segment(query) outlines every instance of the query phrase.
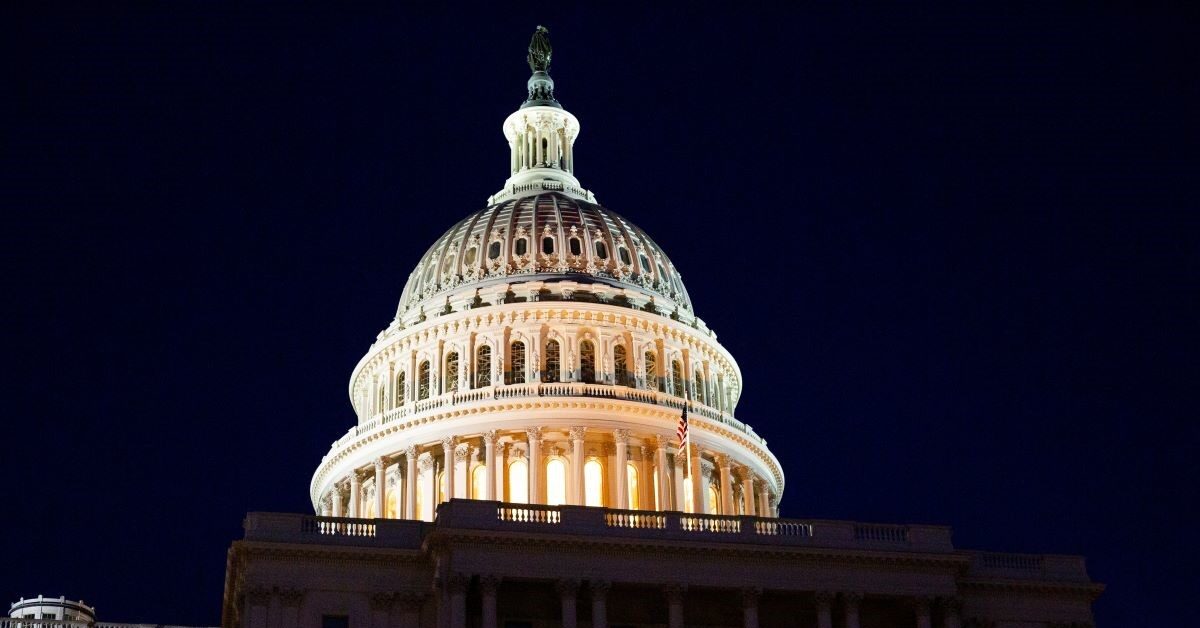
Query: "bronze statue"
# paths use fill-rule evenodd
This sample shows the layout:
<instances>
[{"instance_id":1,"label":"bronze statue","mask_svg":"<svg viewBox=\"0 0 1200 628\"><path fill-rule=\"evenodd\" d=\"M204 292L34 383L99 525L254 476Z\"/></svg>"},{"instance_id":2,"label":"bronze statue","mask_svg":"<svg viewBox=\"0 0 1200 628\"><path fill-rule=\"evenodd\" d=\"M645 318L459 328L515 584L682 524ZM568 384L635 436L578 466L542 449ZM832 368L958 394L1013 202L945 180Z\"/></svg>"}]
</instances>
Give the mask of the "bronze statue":
<instances>
[{"instance_id":1,"label":"bronze statue","mask_svg":"<svg viewBox=\"0 0 1200 628\"><path fill-rule=\"evenodd\" d=\"M549 32L544 26L538 25L534 34L528 48L528 52L527 61L532 71L537 72L547 72L551 61L552 48L549 39Z\"/></svg>"}]
</instances>

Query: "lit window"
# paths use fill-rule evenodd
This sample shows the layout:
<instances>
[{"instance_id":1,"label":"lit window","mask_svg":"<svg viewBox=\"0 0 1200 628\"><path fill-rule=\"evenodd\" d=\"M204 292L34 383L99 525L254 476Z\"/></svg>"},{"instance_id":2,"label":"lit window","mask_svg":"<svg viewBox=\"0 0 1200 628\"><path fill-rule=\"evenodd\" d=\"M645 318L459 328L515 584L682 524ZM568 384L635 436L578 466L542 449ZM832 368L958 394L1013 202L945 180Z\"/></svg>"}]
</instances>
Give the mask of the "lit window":
<instances>
[{"instance_id":1,"label":"lit window","mask_svg":"<svg viewBox=\"0 0 1200 628\"><path fill-rule=\"evenodd\" d=\"M406 376L405 372L402 371L397 374L396 379L394 398L394 405L398 407L404 405L405 401L405 396Z\"/></svg>"},{"instance_id":2,"label":"lit window","mask_svg":"<svg viewBox=\"0 0 1200 628\"><path fill-rule=\"evenodd\" d=\"M593 458L587 461L584 466L585 502L585 506L603 506L603 467L597 459Z\"/></svg>"},{"instance_id":3,"label":"lit window","mask_svg":"<svg viewBox=\"0 0 1200 628\"><path fill-rule=\"evenodd\" d=\"M644 355L646 374L646 387L651 390L659 390L659 383L657 363L657 357L655 353L651 351L647 351Z\"/></svg>"},{"instance_id":4,"label":"lit window","mask_svg":"<svg viewBox=\"0 0 1200 628\"><path fill-rule=\"evenodd\" d=\"M486 499L486 468L482 465L477 465L472 473L472 498L479 500Z\"/></svg>"},{"instance_id":5,"label":"lit window","mask_svg":"<svg viewBox=\"0 0 1200 628\"><path fill-rule=\"evenodd\" d=\"M489 260L495 260L500 257L501 249L501 243L498 241L493 241L489 246L488 252L488 256Z\"/></svg>"},{"instance_id":6,"label":"lit window","mask_svg":"<svg viewBox=\"0 0 1200 628\"><path fill-rule=\"evenodd\" d=\"M457 352L450 352L446 357L446 364L444 378L443 389L447 392L454 392L458 390L459 371L459 361Z\"/></svg>"},{"instance_id":7,"label":"lit window","mask_svg":"<svg viewBox=\"0 0 1200 628\"><path fill-rule=\"evenodd\" d=\"M706 392L701 371L698 367L698 365L693 365L694 377L694 399L702 403L707 403L706 398Z\"/></svg>"},{"instance_id":8,"label":"lit window","mask_svg":"<svg viewBox=\"0 0 1200 628\"><path fill-rule=\"evenodd\" d=\"M587 383L595 383L595 350L592 341L584 340L580 346L580 380Z\"/></svg>"},{"instance_id":9,"label":"lit window","mask_svg":"<svg viewBox=\"0 0 1200 628\"><path fill-rule=\"evenodd\" d=\"M684 395L683 382L683 375L681 363L677 360L672 360L672 379L673 395L682 396Z\"/></svg>"},{"instance_id":10,"label":"lit window","mask_svg":"<svg viewBox=\"0 0 1200 628\"><path fill-rule=\"evenodd\" d=\"M511 370L509 374L509 384L525 383L525 346L523 342L512 342L510 348Z\"/></svg>"},{"instance_id":11,"label":"lit window","mask_svg":"<svg viewBox=\"0 0 1200 628\"><path fill-rule=\"evenodd\" d=\"M558 382L560 378L560 372L561 360L559 343L555 340L548 340L546 347L546 368L543 374L543 381L548 382Z\"/></svg>"},{"instance_id":12,"label":"lit window","mask_svg":"<svg viewBox=\"0 0 1200 628\"><path fill-rule=\"evenodd\" d=\"M692 513L696 512L693 507L692 479L690 476L684 478L683 482L684 488L684 506L685 512Z\"/></svg>"},{"instance_id":13,"label":"lit window","mask_svg":"<svg viewBox=\"0 0 1200 628\"><path fill-rule=\"evenodd\" d=\"M443 470L437 474L436 478L438 497L438 504L446 501L445 473Z\"/></svg>"},{"instance_id":14,"label":"lit window","mask_svg":"<svg viewBox=\"0 0 1200 628\"><path fill-rule=\"evenodd\" d=\"M718 490L714 487L710 485L708 488L707 496L708 502L708 513L716 514L721 513L719 503L720 503Z\"/></svg>"},{"instance_id":15,"label":"lit window","mask_svg":"<svg viewBox=\"0 0 1200 628\"><path fill-rule=\"evenodd\" d=\"M473 246L466 251L464 260L464 264L469 267L475 264L477 256L477 247Z\"/></svg>"},{"instance_id":16,"label":"lit window","mask_svg":"<svg viewBox=\"0 0 1200 628\"><path fill-rule=\"evenodd\" d=\"M386 499L386 518L394 519L400 518L399 509L399 502L396 490L389 490Z\"/></svg>"},{"instance_id":17,"label":"lit window","mask_svg":"<svg viewBox=\"0 0 1200 628\"><path fill-rule=\"evenodd\" d=\"M546 464L546 470L547 504L552 506L561 505L566 503L566 481L567 483L566 467L563 461L557 458L552 458Z\"/></svg>"},{"instance_id":18,"label":"lit window","mask_svg":"<svg viewBox=\"0 0 1200 628\"><path fill-rule=\"evenodd\" d=\"M528 486L528 468L527 464L524 460L518 459L509 464L508 471L508 501L514 503L529 503Z\"/></svg>"},{"instance_id":19,"label":"lit window","mask_svg":"<svg viewBox=\"0 0 1200 628\"><path fill-rule=\"evenodd\" d=\"M428 399L430 390L430 366L429 361L422 361L418 368L418 400Z\"/></svg>"},{"instance_id":20,"label":"lit window","mask_svg":"<svg viewBox=\"0 0 1200 628\"><path fill-rule=\"evenodd\" d=\"M640 506L638 478L638 472L636 466L633 462L629 462L626 469L627 479L627 508L633 510L637 510Z\"/></svg>"},{"instance_id":21,"label":"lit window","mask_svg":"<svg viewBox=\"0 0 1200 628\"><path fill-rule=\"evenodd\" d=\"M476 373L476 388L485 387L491 385L491 348L487 345L483 345L477 348Z\"/></svg>"},{"instance_id":22,"label":"lit window","mask_svg":"<svg viewBox=\"0 0 1200 628\"><path fill-rule=\"evenodd\" d=\"M630 386L626 351L624 345L616 345L614 348L614 370L615 384L623 386Z\"/></svg>"}]
</instances>

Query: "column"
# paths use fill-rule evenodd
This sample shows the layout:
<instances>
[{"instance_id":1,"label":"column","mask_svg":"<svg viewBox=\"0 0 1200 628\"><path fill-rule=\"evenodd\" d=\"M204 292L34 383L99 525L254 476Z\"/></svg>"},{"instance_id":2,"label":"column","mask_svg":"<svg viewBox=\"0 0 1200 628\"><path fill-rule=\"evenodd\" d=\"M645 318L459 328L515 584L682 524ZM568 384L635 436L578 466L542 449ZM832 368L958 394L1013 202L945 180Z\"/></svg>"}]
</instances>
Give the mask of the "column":
<instances>
[{"instance_id":1,"label":"column","mask_svg":"<svg viewBox=\"0 0 1200 628\"><path fill-rule=\"evenodd\" d=\"M556 588L560 595L561 603L562 619L561 624L563 628L577 628L577 595L579 583L577 580L563 579L556 582Z\"/></svg>"},{"instance_id":2,"label":"column","mask_svg":"<svg viewBox=\"0 0 1200 628\"><path fill-rule=\"evenodd\" d=\"M320 516L327 517L331 516L331 507L330 500L324 497L320 502Z\"/></svg>"},{"instance_id":3,"label":"column","mask_svg":"<svg viewBox=\"0 0 1200 628\"><path fill-rule=\"evenodd\" d=\"M448 576L447 587L449 595L449 628L466 628L466 604L465 599L466 589L469 582L469 577L460 573L455 573Z\"/></svg>"},{"instance_id":4,"label":"column","mask_svg":"<svg viewBox=\"0 0 1200 628\"><path fill-rule=\"evenodd\" d=\"M759 624L758 613L758 601L762 592L760 588L752 587L742 589L743 613L743 628L758 628Z\"/></svg>"},{"instance_id":5,"label":"column","mask_svg":"<svg viewBox=\"0 0 1200 628\"><path fill-rule=\"evenodd\" d=\"M638 481L638 507L642 510L654 510L654 492L652 472L652 461L654 454L653 448L644 444L640 449L641 456L638 465L639 474Z\"/></svg>"},{"instance_id":6,"label":"column","mask_svg":"<svg viewBox=\"0 0 1200 628\"><path fill-rule=\"evenodd\" d=\"M589 581L589 587L592 605L591 620L591 628L608 628L606 604L607 596L611 583L607 581L599 580Z\"/></svg>"},{"instance_id":7,"label":"column","mask_svg":"<svg viewBox=\"0 0 1200 628\"><path fill-rule=\"evenodd\" d=\"M930 602L927 598L919 597L913 600L913 608L916 620L916 628L932 628L932 624Z\"/></svg>"},{"instance_id":8,"label":"column","mask_svg":"<svg viewBox=\"0 0 1200 628\"><path fill-rule=\"evenodd\" d=\"M843 593L843 598L845 609L845 628L860 628L859 613L859 605L863 597L862 593L856 592Z\"/></svg>"},{"instance_id":9,"label":"column","mask_svg":"<svg viewBox=\"0 0 1200 628\"><path fill-rule=\"evenodd\" d=\"M754 497L754 486L753 475L747 467L741 470L742 476L742 489L745 514L751 516L755 515L756 511Z\"/></svg>"},{"instance_id":10,"label":"column","mask_svg":"<svg viewBox=\"0 0 1200 628\"><path fill-rule=\"evenodd\" d=\"M385 475L386 461L381 457L374 460L376 495L376 508L375 510L377 518L386 518L386 480Z\"/></svg>"},{"instance_id":11,"label":"column","mask_svg":"<svg viewBox=\"0 0 1200 628\"><path fill-rule=\"evenodd\" d=\"M405 497L403 506L404 510L404 518L412 520L420 518L415 509L416 505L417 473L417 449L415 445L410 445L405 451L406 462L405 491Z\"/></svg>"},{"instance_id":12,"label":"column","mask_svg":"<svg viewBox=\"0 0 1200 628\"><path fill-rule=\"evenodd\" d=\"M627 470L628 454L627 449L629 434L629 429L615 429L614 434L616 460L614 469L617 491L615 508L624 509L629 508L628 493L628 479Z\"/></svg>"},{"instance_id":13,"label":"column","mask_svg":"<svg viewBox=\"0 0 1200 628\"><path fill-rule=\"evenodd\" d=\"M528 427L526 431L528 442L528 491L530 504L545 504L540 485L541 453L541 427Z\"/></svg>"},{"instance_id":14,"label":"column","mask_svg":"<svg viewBox=\"0 0 1200 628\"><path fill-rule=\"evenodd\" d=\"M732 478L731 479L732 467L730 457L725 455L721 455L716 459L719 466L720 498L720 504L721 514L728 515L735 515L737 514L733 499Z\"/></svg>"},{"instance_id":15,"label":"column","mask_svg":"<svg viewBox=\"0 0 1200 628\"><path fill-rule=\"evenodd\" d=\"M832 608L833 594L826 591L816 591L815 598L817 617L817 628L833 628L832 617Z\"/></svg>"},{"instance_id":16,"label":"column","mask_svg":"<svg viewBox=\"0 0 1200 628\"><path fill-rule=\"evenodd\" d=\"M672 510L670 488L671 485L670 478L672 470L668 464L666 439L659 437L657 442L656 457L656 468L658 475L658 499L659 509L664 511Z\"/></svg>"},{"instance_id":17,"label":"column","mask_svg":"<svg viewBox=\"0 0 1200 628\"><path fill-rule=\"evenodd\" d=\"M427 451L421 454L418 458L419 473L422 478L425 497L421 505L421 511L417 518L428 521L433 521L436 511L438 487L434 461L432 452Z\"/></svg>"},{"instance_id":18,"label":"column","mask_svg":"<svg viewBox=\"0 0 1200 628\"><path fill-rule=\"evenodd\" d=\"M571 488L569 496L569 503L573 505L585 505L584 478L583 469L585 462L585 452L584 447L586 431L584 427L572 427L569 432L569 436L572 446L571 473Z\"/></svg>"},{"instance_id":19,"label":"column","mask_svg":"<svg viewBox=\"0 0 1200 628\"><path fill-rule=\"evenodd\" d=\"M765 480L761 480L755 484L757 484L757 490L756 494L757 498L756 511L763 517L770 517L771 513L768 502L768 489Z\"/></svg>"},{"instance_id":20,"label":"column","mask_svg":"<svg viewBox=\"0 0 1200 628\"><path fill-rule=\"evenodd\" d=\"M684 468L686 464L686 458L683 450L676 450L673 467L674 473L674 510L682 512L686 511L686 505L684 475Z\"/></svg>"},{"instance_id":21,"label":"column","mask_svg":"<svg viewBox=\"0 0 1200 628\"><path fill-rule=\"evenodd\" d=\"M501 577L493 575L482 575L480 579L481 605L481 628L498 628L497 611L497 592Z\"/></svg>"},{"instance_id":22,"label":"column","mask_svg":"<svg viewBox=\"0 0 1200 628\"><path fill-rule=\"evenodd\" d=\"M343 517L342 499L340 486L336 485L331 489L332 517Z\"/></svg>"},{"instance_id":23,"label":"column","mask_svg":"<svg viewBox=\"0 0 1200 628\"><path fill-rule=\"evenodd\" d=\"M351 472L350 481L350 517L355 518L361 517L361 503L362 499L361 482L357 470Z\"/></svg>"},{"instance_id":24,"label":"column","mask_svg":"<svg viewBox=\"0 0 1200 628\"><path fill-rule=\"evenodd\" d=\"M396 379L396 374L395 370L396 366L395 362L388 362L388 381L386 386L387 394L387 409L397 407L397 393L395 389Z\"/></svg>"},{"instance_id":25,"label":"column","mask_svg":"<svg viewBox=\"0 0 1200 628\"><path fill-rule=\"evenodd\" d=\"M689 471L691 480L691 491L693 510L694 513L701 514L705 513L707 501L704 494L705 484L702 472L702 462L699 448L689 442L687 447L691 448L691 467Z\"/></svg>"},{"instance_id":26,"label":"column","mask_svg":"<svg viewBox=\"0 0 1200 628\"><path fill-rule=\"evenodd\" d=\"M684 628L684 613L683 604L686 591L686 585L668 585L664 590L668 604L668 628Z\"/></svg>"},{"instance_id":27,"label":"column","mask_svg":"<svg viewBox=\"0 0 1200 628\"><path fill-rule=\"evenodd\" d=\"M443 473L443 477L442 490L447 501L454 496L454 452L456 441L454 437L449 436L442 439L443 455L443 461L442 465ZM438 503L438 497L436 493L433 497L434 502Z\"/></svg>"},{"instance_id":28,"label":"column","mask_svg":"<svg viewBox=\"0 0 1200 628\"><path fill-rule=\"evenodd\" d=\"M469 497L469 487L470 483L469 470L470 446L465 443L461 443L456 446L454 453L455 481L453 486L454 490L452 496L458 498L465 498Z\"/></svg>"},{"instance_id":29,"label":"column","mask_svg":"<svg viewBox=\"0 0 1200 628\"><path fill-rule=\"evenodd\" d=\"M400 615L399 618L399 628L419 628L420 612L424 604L425 598L424 594L407 593L399 596Z\"/></svg>"},{"instance_id":30,"label":"column","mask_svg":"<svg viewBox=\"0 0 1200 628\"><path fill-rule=\"evenodd\" d=\"M944 628L961 628L961 599L951 597L940 600L943 611L943 624Z\"/></svg>"},{"instance_id":31,"label":"column","mask_svg":"<svg viewBox=\"0 0 1200 628\"><path fill-rule=\"evenodd\" d=\"M490 500L496 500L495 461L495 448L497 433L494 429L483 433L483 440L485 448L485 457L484 461L485 469L485 499Z\"/></svg>"},{"instance_id":32,"label":"column","mask_svg":"<svg viewBox=\"0 0 1200 628\"><path fill-rule=\"evenodd\" d=\"M495 474L495 483L496 499L499 501L506 501L506 479L508 471L508 466L507 454L509 446L505 443L497 443L497 456Z\"/></svg>"}]
</instances>

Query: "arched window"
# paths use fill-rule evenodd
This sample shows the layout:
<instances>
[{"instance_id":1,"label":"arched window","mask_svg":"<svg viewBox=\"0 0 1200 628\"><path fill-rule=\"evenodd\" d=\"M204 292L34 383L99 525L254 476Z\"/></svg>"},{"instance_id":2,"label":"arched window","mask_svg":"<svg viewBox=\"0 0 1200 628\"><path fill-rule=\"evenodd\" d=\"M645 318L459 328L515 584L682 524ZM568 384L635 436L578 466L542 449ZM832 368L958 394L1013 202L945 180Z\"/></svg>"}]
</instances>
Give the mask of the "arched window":
<instances>
[{"instance_id":1,"label":"arched window","mask_svg":"<svg viewBox=\"0 0 1200 628\"><path fill-rule=\"evenodd\" d=\"M628 249L622 246L618 248L618 253L621 263L627 266L632 264L632 259L628 250Z\"/></svg>"},{"instance_id":2,"label":"arched window","mask_svg":"<svg viewBox=\"0 0 1200 628\"><path fill-rule=\"evenodd\" d=\"M429 361L422 361L418 368L418 394L417 398L420 400L428 399L430 391L430 366Z\"/></svg>"},{"instance_id":3,"label":"arched window","mask_svg":"<svg viewBox=\"0 0 1200 628\"><path fill-rule=\"evenodd\" d=\"M523 342L515 341L510 344L510 351L511 369L508 376L508 383L512 384L525 383L525 366L526 362L525 355L525 346Z\"/></svg>"},{"instance_id":4,"label":"arched window","mask_svg":"<svg viewBox=\"0 0 1200 628\"><path fill-rule=\"evenodd\" d=\"M486 469L484 465L478 465L473 469L471 479L471 498L479 500L486 499Z\"/></svg>"},{"instance_id":5,"label":"arched window","mask_svg":"<svg viewBox=\"0 0 1200 628\"><path fill-rule=\"evenodd\" d=\"M491 385L491 348L487 345L482 345L477 348L476 363L476 388L486 387Z\"/></svg>"},{"instance_id":6,"label":"arched window","mask_svg":"<svg viewBox=\"0 0 1200 628\"><path fill-rule=\"evenodd\" d=\"M366 491L363 508L363 518L377 518L376 505L377 500L375 496L375 489L373 488L367 491Z\"/></svg>"},{"instance_id":7,"label":"arched window","mask_svg":"<svg viewBox=\"0 0 1200 628\"><path fill-rule=\"evenodd\" d=\"M606 260L608 256L607 246L605 242L601 240L597 240L594 244L594 249L596 257L602 260Z\"/></svg>"},{"instance_id":8,"label":"arched window","mask_svg":"<svg viewBox=\"0 0 1200 628\"><path fill-rule=\"evenodd\" d=\"M562 459L558 458L552 458L547 461L545 466L546 470L547 504L553 506L565 504L567 500L566 493L567 479L566 466Z\"/></svg>"},{"instance_id":9,"label":"arched window","mask_svg":"<svg viewBox=\"0 0 1200 628\"><path fill-rule=\"evenodd\" d=\"M390 488L386 497L386 502L385 506L386 510L386 518L393 519L400 518L399 505L399 499L396 490Z\"/></svg>"},{"instance_id":10,"label":"arched window","mask_svg":"<svg viewBox=\"0 0 1200 628\"><path fill-rule=\"evenodd\" d=\"M580 239L576 237L571 237L568 242L571 255L575 256L579 256L582 254L582 250L581 243Z\"/></svg>"},{"instance_id":11,"label":"arched window","mask_svg":"<svg viewBox=\"0 0 1200 628\"><path fill-rule=\"evenodd\" d=\"M489 244L488 253L488 260L495 260L500 257L501 249L501 243L498 241L494 241Z\"/></svg>"},{"instance_id":12,"label":"arched window","mask_svg":"<svg viewBox=\"0 0 1200 628\"><path fill-rule=\"evenodd\" d=\"M683 381L683 373L681 363L677 360L672 360L672 382L673 394L677 396L684 396Z\"/></svg>"},{"instance_id":13,"label":"arched window","mask_svg":"<svg viewBox=\"0 0 1200 628\"><path fill-rule=\"evenodd\" d=\"M703 376L700 369L695 365L693 366L694 376L694 396L695 400L703 404L706 404L706 389L704 385Z\"/></svg>"},{"instance_id":14,"label":"arched window","mask_svg":"<svg viewBox=\"0 0 1200 628\"><path fill-rule=\"evenodd\" d=\"M595 353L594 344L588 340L583 340L580 346L580 380L587 383L595 383Z\"/></svg>"},{"instance_id":15,"label":"arched window","mask_svg":"<svg viewBox=\"0 0 1200 628\"><path fill-rule=\"evenodd\" d=\"M720 502L719 493L716 487L710 485L707 492L708 508L707 512L711 514L716 514L720 513Z\"/></svg>"},{"instance_id":16,"label":"arched window","mask_svg":"<svg viewBox=\"0 0 1200 628\"><path fill-rule=\"evenodd\" d=\"M736 505L738 515L746 515L745 507L745 503L744 499L742 499L740 494L735 491L734 497L734 501Z\"/></svg>"},{"instance_id":17,"label":"arched window","mask_svg":"<svg viewBox=\"0 0 1200 628\"><path fill-rule=\"evenodd\" d=\"M528 250L529 242L528 238L521 238L516 240L514 248L515 255L519 256L523 256L527 254Z\"/></svg>"},{"instance_id":18,"label":"arched window","mask_svg":"<svg viewBox=\"0 0 1200 628\"><path fill-rule=\"evenodd\" d=\"M627 353L624 345L616 345L614 348L614 358L613 362L615 383L622 386L630 386L629 375L627 364Z\"/></svg>"},{"instance_id":19,"label":"arched window","mask_svg":"<svg viewBox=\"0 0 1200 628\"><path fill-rule=\"evenodd\" d=\"M394 399L394 405L397 407L403 406L405 402L406 375L404 371L400 371L396 376Z\"/></svg>"},{"instance_id":20,"label":"arched window","mask_svg":"<svg viewBox=\"0 0 1200 628\"><path fill-rule=\"evenodd\" d=\"M459 375L460 371L458 353L456 352L451 352L446 355L445 362L445 368L443 386L443 390L447 392L456 392L458 388Z\"/></svg>"},{"instance_id":21,"label":"arched window","mask_svg":"<svg viewBox=\"0 0 1200 628\"><path fill-rule=\"evenodd\" d=\"M544 255L552 255L554 252L554 238L550 236L542 237L542 251Z\"/></svg>"},{"instance_id":22,"label":"arched window","mask_svg":"<svg viewBox=\"0 0 1200 628\"><path fill-rule=\"evenodd\" d=\"M647 274L651 273L651 266L648 258L643 254L639 254L639 260L641 264L641 272Z\"/></svg>"},{"instance_id":23,"label":"arched window","mask_svg":"<svg viewBox=\"0 0 1200 628\"><path fill-rule=\"evenodd\" d=\"M559 343L555 340L551 339L546 343L546 367L542 378L544 382L556 382L560 381L560 374L561 360Z\"/></svg>"},{"instance_id":24,"label":"arched window","mask_svg":"<svg viewBox=\"0 0 1200 628\"><path fill-rule=\"evenodd\" d=\"M386 408L386 387L381 383L378 388L378 393L376 403L376 412L383 412Z\"/></svg>"},{"instance_id":25,"label":"arched window","mask_svg":"<svg viewBox=\"0 0 1200 628\"><path fill-rule=\"evenodd\" d=\"M510 463L508 469L508 501L514 503L529 503L528 478L528 466L524 459L517 459Z\"/></svg>"},{"instance_id":26,"label":"arched window","mask_svg":"<svg viewBox=\"0 0 1200 628\"><path fill-rule=\"evenodd\" d=\"M591 458L584 464L584 472L585 506L603 506L603 468L600 462L596 458Z\"/></svg>"},{"instance_id":27,"label":"arched window","mask_svg":"<svg viewBox=\"0 0 1200 628\"><path fill-rule=\"evenodd\" d=\"M665 283L668 279L666 278L668 277L662 264L660 262L657 266L658 272L658 276L659 280Z\"/></svg>"},{"instance_id":28,"label":"arched window","mask_svg":"<svg viewBox=\"0 0 1200 628\"><path fill-rule=\"evenodd\" d=\"M652 351L648 351L644 353L645 368L646 372L645 374L646 388L652 390L659 390L659 382L657 362L657 355Z\"/></svg>"},{"instance_id":29,"label":"arched window","mask_svg":"<svg viewBox=\"0 0 1200 628\"><path fill-rule=\"evenodd\" d=\"M638 510L640 507L640 488L638 482L639 478L636 464L632 462L628 462L626 466L627 484L627 503L626 507L631 510Z\"/></svg>"}]
</instances>

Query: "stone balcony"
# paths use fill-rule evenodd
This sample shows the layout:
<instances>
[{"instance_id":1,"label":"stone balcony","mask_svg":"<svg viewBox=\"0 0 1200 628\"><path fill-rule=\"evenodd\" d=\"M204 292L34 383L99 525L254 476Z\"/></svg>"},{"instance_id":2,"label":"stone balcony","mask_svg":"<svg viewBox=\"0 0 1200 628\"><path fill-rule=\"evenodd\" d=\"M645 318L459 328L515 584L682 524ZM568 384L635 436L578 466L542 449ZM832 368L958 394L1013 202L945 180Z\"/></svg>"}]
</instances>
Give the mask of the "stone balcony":
<instances>
[{"instance_id":1,"label":"stone balcony","mask_svg":"<svg viewBox=\"0 0 1200 628\"><path fill-rule=\"evenodd\" d=\"M406 520L333 518L298 514L253 512L244 519L245 541L252 542L354 546L366 548L420 550L430 533L462 531L559 535L618 539L750 546L936 555L961 562L965 578L1050 581L1090 583L1083 557L1072 556L1009 554L955 550L949 526L869 523L814 519L780 519L743 516L701 515L673 512L636 511L576 506L549 506L455 499L439 505L434 523Z\"/></svg>"}]
</instances>

